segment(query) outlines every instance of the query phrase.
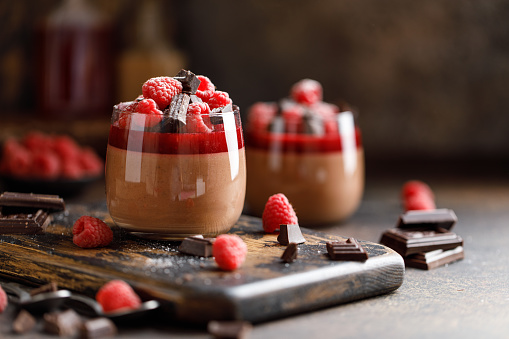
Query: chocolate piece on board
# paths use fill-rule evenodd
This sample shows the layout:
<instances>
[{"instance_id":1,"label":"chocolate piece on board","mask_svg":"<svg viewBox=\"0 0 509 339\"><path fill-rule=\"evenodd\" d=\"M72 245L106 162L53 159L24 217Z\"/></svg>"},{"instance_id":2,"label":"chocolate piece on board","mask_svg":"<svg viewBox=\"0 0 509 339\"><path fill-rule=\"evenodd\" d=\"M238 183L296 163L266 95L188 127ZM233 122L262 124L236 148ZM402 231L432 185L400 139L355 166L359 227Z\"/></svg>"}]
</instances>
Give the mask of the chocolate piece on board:
<instances>
[{"instance_id":1,"label":"chocolate piece on board","mask_svg":"<svg viewBox=\"0 0 509 339\"><path fill-rule=\"evenodd\" d=\"M455 248L463 245L463 239L454 233L442 228L432 229L411 229L407 230L399 228L393 228L384 232L381 238L380 243L391 248L404 257L413 254L421 252L427 252L439 249L445 250Z\"/></svg>"},{"instance_id":2,"label":"chocolate piece on board","mask_svg":"<svg viewBox=\"0 0 509 339\"><path fill-rule=\"evenodd\" d=\"M281 260L286 263L291 263L295 261L297 257L298 253L298 247L296 243L290 243L286 248L281 257Z\"/></svg>"},{"instance_id":3,"label":"chocolate piece on board","mask_svg":"<svg viewBox=\"0 0 509 339\"><path fill-rule=\"evenodd\" d=\"M204 257L212 257L212 246L215 239L213 238L188 237L184 239L179 247L179 251L182 253L192 255Z\"/></svg>"},{"instance_id":4,"label":"chocolate piece on board","mask_svg":"<svg viewBox=\"0 0 509 339\"><path fill-rule=\"evenodd\" d=\"M44 330L48 333L55 334L63 337L68 336L73 336L80 330L82 323L80 316L72 309L68 309L68 310L60 312L45 313L43 317L44 321Z\"/></svg>"},{"instance_id":5,"label":"chocolate piece on board","mask_svg":"<svg viewBox=\"0 0 509 339\"><path fill-rule=\"evenodd\" d=\"M32 330L35 326L37 322L35 318L27 311L23 309L22 308L16 317L13 322L12 328L15 333L19 334L23 334L28 332Z\"/></svg>"},{"instance_id":6,"label":"chocolate piece on board","mask_svg":"<svg viewBox=\"0 0 509 339\"><path fill-rule=\"evenodd\" d=\"M295 224L280 224L280 232L277 238L278 242L283 245L288 245L292 243L300 244L306 241L301 232L299 225Z\"/></svg>"},{"instance_id":7,"label":"chocolate piece on board","mask_svg":"<svg viewBox=\"0 0 509 339\"><path fill-rule=\"evenodd\" d=\"M30 295L32 296L43 293L54 292L58 291L58 284L55 282L50 282L50 283L43 285L30 291Z\"/></svg>"},{"instance_id":8,"label":"chocolate piece on board","mask_svg":"<svg viewBox=\"0 0 509 339\"><path fill-rule=\"evenodd\" d=\"M38 210L36 213L22 214L12 214L6 215L0 214L0 234L36 234L43 233L51 222L51 217L47 213L42 210Z\"/></svg>"},{"instance_id":9,"label":"chocolate piece on board","mask_svg":"<svg viewBox=\"0 0 509 339\"><path fill-rule=\"evenodd\" d=\"M208 332L216 338L231 339L240 339L247 338L252 329L252 325L248 322L244 321L210 321L207 326Z\"/></svg>"},{"instance_id":10,"label":"chocolate piece on board","mask_svg":"<svg viewBox=\"0 0 509 339\"><path fill-rule=\"evenodd\" d=\"M326 243L327 250L329 255L331 259L336 260L362 261L368 260L368 254L362 246L358 243L356 239L352 238L349 238L345 241L331 241Z\"/></svg>"},{"instance_id":11,"label":"chocolate piece on board","mask_svg":"<svg viewBox=\"0 0 509 339\"><path fill-rule=\"evenodd\" d=\"M464 258L464 251L462 245L452 249L446 250L439 249L434 251L426 252L422 252L405 257L404 260L406 266L425 270L429 270L434 268L439 267L452 262L460 260Z\"/></svg>"},{"instance_id":12,"label":"chocolate piece on board","mask_svg":"<svg viewBox=\"0 0 509 339\"><path fill-rule=\"evenodd\" d=\"M2 214L7 215L5 214L26 213L35 212L40 209L49 212L56 212L65 210L65 204L63 199L57 195L52 195L28 193L9 192L5 192L0 195L0 205L2 208Z\"/></svg>"},{"instance_id":13,"label":"chocolate piece on board","mask_svg":"<svg viewBox=\"0 0 509 339\"><path fill-rule=\"evenodd\" d=\"M183 92L189 93L191 94L195 94L201 82L197 77L195 74L190 71L182 69L177 74L174 78L174 79L178 80L182 83L183 87Z\"/></svg>"},{"instance_id":14,"label":"chocolate piece on board","mask_svg":"<svg viewBox=\"0 0 509 339\"><path fill-rule=\"evenodd\" d=\"M457 221L457 217L453 210L449 209L436 209L432 210L416 210L408 211L400 216L397 225L398 228L402 228L406 229L413 228L441 228L449 230L455 225Z\"/></svg>"},{"instance_id":15,"label":"chocolate piece on board","mask_svg":"<svg viewBox=\"0 0 509 339\"><path fill-rule=\"evenodd\" d=\"M112 337L117 334L117 328L113 321L105 317L99 317L101 318L96 318L88 320L84 322L81 328L81 338L97 338Z\"/></svg>"}]
</instances>

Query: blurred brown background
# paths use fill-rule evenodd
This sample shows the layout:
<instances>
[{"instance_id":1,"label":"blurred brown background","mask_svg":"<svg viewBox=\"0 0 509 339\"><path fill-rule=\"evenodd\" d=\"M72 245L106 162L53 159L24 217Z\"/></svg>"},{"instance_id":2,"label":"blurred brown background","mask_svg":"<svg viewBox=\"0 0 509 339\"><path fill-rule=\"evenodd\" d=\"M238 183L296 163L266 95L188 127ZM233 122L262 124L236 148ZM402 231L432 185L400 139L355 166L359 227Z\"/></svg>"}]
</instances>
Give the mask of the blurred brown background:
<instances>
[{"instance_id":1,"label":"blurred brown background","mask_svg":"<svg viewBox=\"0 0 509 339\"><path fill-rule=\"evenodd\" d=\"M481 169L508 173L509 153L509 20L509 0L457 1L433 0L421 2L397 0L307 0L179 1L91 0L85 3L110 24L111 36L108 41L111 59L101 59L104 65L111 61L111 93L107 108L120 101L133 100L143 81L152 76L173 75L182 67L209 76L219 89L227 91L244 112L255 101L273 101L287 95L291 84L303 78L317 79L324 85L324 100L331 102L346 101L358 109L369 171L376 166L412 162L421 168L437 170L454 163L459 173ZM41 86L37 79L40 72L41 48L35 25L64 6L61 0L1 0L0 5L0 119L4 136L8 127L17 131L21 121L43 120L46 127L57 126L60 119L41 118L40 100ZM107 120L111 110L102 108L91 120L81 115L65 126L84 138L91 133L106 137L97 120Z\"/></svg>"}]
</instances>

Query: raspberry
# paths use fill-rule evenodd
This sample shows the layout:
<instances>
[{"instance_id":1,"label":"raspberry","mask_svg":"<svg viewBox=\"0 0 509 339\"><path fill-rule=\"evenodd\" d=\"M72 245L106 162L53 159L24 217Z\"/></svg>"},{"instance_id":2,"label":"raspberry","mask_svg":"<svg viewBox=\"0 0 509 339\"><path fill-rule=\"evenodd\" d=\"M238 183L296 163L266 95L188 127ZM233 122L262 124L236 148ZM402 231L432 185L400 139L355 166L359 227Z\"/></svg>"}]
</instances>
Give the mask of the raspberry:
<instances>
[{"instance_id":1,"label":"raspberry","mask_svg":"<svg viewBox=\"0 0 509 339\"><path fill-rule=\"evenodd\" d=\"M418 194L423 194L428 196L433 200L434 200L434 196L433 192L429 186L425 183L421 181L417 180L410 180L405 183L402 187L401 192L401 197L404 202L408 197Z\"/></svg>"},{"instance_id":2,"label":"raspberry","mask_svg":"<svg viewBox=\"0 0 509 339\"><path fill-rule=\"evenodd\" d=\"M156 125L161 122L163 111L159 110L157 105L155 101L151 99L144 99L138 103L136 109L137 113L142 113L148 115L145 119L144 127L152 127Z\"/></svg>"},{"instance_id":3,"label":"raspberry","mask_svg":"<svg viewBox=\"0 0 509 339\"><path fill-rule=\"evenodd\" d=\"M108 312L117 311L123 309L135 309L141 306L141 302L140 298L128 283L121 280L111 280L102 286L96 294L96 300L102 307L104 312Z\"/></svg>"},{"instance_id":4,"label":"raspberry","mask_svg":"<svg viewBox=\"0 0 509 339\"><path fill-rule=\"evenodd\" d=\"M252 131L262 131L267 130L268 126L277 112L278 107L276 103L258 102L251 106L249 110L248 115L249 126Z\"/></svg>"},{"instance_id":5,"label":"raspberry","mask_svg":"<svg viewBox=\"0 0 509 339\"><path fill-rule=\"evenodd\" d=\"M61 162L59 156L54 152L50 150L35 152L32 159L32 174L36 177L44 179L56 179L60 175L61 171Z\"/></svg>"},{"instance_id":6,"label":"raspberry","mask_svg":"<svg viewBox=\"0 0 509 339\"><path fill-rule=\"evenodd\" d=\"M86 172L85 171L81 165L79 160L77 159L64 159L61 164L61 177L65 179L69 179L74 180L82 178Z\"/></svg>"},{"instance_id":7,"label":"raspberry","mask_svg":"<svg viewBox=\"0 0 509 339\"><path fill-rule=\"evenodd\" d=\"M303 79L293 85L290 92L291 96L296 102L307 105L311 105L322 100L322 88L321 84L317 81L309 79Z\"/></svg>"},{"instance_id":8,"label":"raspberry","mask_svg":"<svg viewBox=\"0 0 509 339\"><path fill-rule=\"evenodd\" d=\"M148 80L143 84L142 89L142 93L144 98L149 98L154 100L157 104L160 110L164 110L170 103L173 96L182 92L182 86L181 82L173 78L169 77L156 77Z\"/></svg>"},{"instance_id":9,"label":"raspberry","mask_svg":"<svg viewBox=\"0 0 509 339\"><path fill-rule=\"evenodd\" d=\"M215 90L215 87L208 77L200 75L196 77L200 80L200 84L197 90L196 95L201 99L206 102L210 99Z\"/></svg>"},{"instance_id":10,"label":"raspberry","mask_svg":"<svg viewBox=\"0 0 509 339\"><path fill-rule=\"evenodd\" d=\"M212 109L227 106L228 104L232 104L232 101L227 92L219 91L215 91L212 95L207 102L211 110Z\"/></svg>"},{"instance_id":11,"label":"raspberry","mask_svg":"<svg viewBox=\"0 0 509 339\"><path fill-rule=\"evenodd\" d=\"M72 233L73 231L73 243L82 248L91 248L108 246L113 239L113 233L109 226L100 219L88 216L82 216L74 223Z\"/></svg>"},{"instance_id":12,"label":"raspberry","mask_svg":"<svg viewBox=\"0 0 509 339\"><path fill-rule=\"evenodd\" d=\"M203 119L202 114L209 114L210 110L209 106L205 103L194 103L190 105L189 104L186 123L187 132L192 133L207 133L212 131L205 123Z\"/></svg>"},{"instance_id":13,"label":"raspberry","mask_svg":"<svg viewBox=\"0 0 509 339\"><path fill-rule=\"evenodd\" d=\"M30 151L16 140L12 138L6 140L3 147L2 164L2 170L5 174L12 175L18 177L25 177L29 176L32 168L33 157Z\"/></svg>"},{"instance_id":14,"label":"raspberry","mask_svg":"<svg viewBox=\"0 0 509 339\"><path fill-rule=\"evenodd\" d=\"M5 292L2 287L1 285L0 288L0 313L2 313L6 308L8 304L8 298Z\"/></svg>"},{"instance_id":15,"label":"raspberry","mask_svg":"<svg viewBox=\"0 0 509 339\"><path fill-rule=\"evenodd\" d=\"M90 148L83 148L78 158L78 161L81 167L84 171L86 175L90 176L94 176L98 175L103 171L104 167L104 163L94 151Z\"/></svg>"},{"instance_id":16,"label":"raspberry","mask_svg":"<svg viewBox=\"0 0 509 339\"><path fill-rule=\"evenodd\" d=\"M266 233L270 233L274 232L279 229L279 224L298 224L298 219L296 214L292 206L285 195L281 193L270 196L264 208L262 217L263 227Z\"/></svg>"},{"instance_id":17,"label":"raspberry","mask_svg":"<svg viewBox=\"0 0 509 339\"><path fill-rule=\"evenodd\" d=\"M80 152L80 148L76 142L70 137L65 135L55 136L53 139L53 149L56 153L61 159L72 159L76 158Z\"/></svg>"},{"instance_id":18,"label":"raspberry","mask_svg":"<svg viewBox=\"0 0 509 339\"><path fill-rule=\"evenodd\" d=\"M33 152L38 151L45 151L53 148L53 139L49 136L37 131L30 131L23 139L23 143L26 148Z\"/></svg>"},{"instance_id":19,"label":"raspberry","mask_svg":"<svg viewBox=\"0 0 509 339\"><path fill-rule=\"evenodd\" d=\"M213 244L212 253L217 264L221 269L229 271L234 270L241 266L245 259L247 252L247 246L244 242L239 236L235 235L226 234L222 234L217 237Z\"/></svg>"},{"instance_id":20,"label":"raspberry","mask_svg":"<svg viewBox=\"0 0 509 339\"><path fill-rule=\"evenodd\" d=\"M436 208L435 202L434 201L430 196L426 194L421 192L410 196L405 199L404 204L405 211L414 210L431 210Z\"/></svg>"}]
</instances>

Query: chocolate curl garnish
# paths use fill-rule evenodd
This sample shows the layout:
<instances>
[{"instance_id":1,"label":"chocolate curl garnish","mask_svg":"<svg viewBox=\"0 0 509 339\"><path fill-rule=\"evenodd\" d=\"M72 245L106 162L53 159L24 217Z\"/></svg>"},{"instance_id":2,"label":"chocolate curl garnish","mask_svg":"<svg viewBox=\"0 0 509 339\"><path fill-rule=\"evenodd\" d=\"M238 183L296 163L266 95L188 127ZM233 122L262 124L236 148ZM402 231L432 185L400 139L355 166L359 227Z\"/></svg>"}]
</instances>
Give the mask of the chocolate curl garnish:
<instances>
[{"instance_id":1,"label":"chocolate curl garnish","mask_svg":"<svg viewBox=\"0 0 509 339\"><path fill-rule=\"evenodd\" d=\"M196 92L201 82L197 77L195 74L190 71L182 69L177 74L174 78L182 83L184 93L192 94L196 94Z\"/></svg>"}]
</instances>

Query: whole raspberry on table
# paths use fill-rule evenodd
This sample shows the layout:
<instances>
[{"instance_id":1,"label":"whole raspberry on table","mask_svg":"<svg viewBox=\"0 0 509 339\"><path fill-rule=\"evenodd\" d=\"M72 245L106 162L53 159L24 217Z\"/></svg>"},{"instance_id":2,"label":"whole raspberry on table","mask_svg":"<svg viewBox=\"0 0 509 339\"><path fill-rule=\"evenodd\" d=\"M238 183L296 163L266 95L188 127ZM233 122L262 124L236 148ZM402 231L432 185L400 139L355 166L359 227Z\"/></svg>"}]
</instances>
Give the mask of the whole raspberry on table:
<instances>
[{"instance_id":1,"label":"whole raspberry on table","mask_svg":"<svg viewBox=\"0 0 509 339\"><path fill-rule=\"evenodd\" d=\"M1 286L0 287L0 313L2 313L6 308L8 304L8 298L5 292Z\"/></svg>"},{"instance_id":2,"label":"whole raspberry on table","mask_svg":"<svg viewBox=\"0 0 509 339\"><path fill-rule=\"evenodd\" d=\"M113 239L113 233L109 226L100 219L89 216L82 216L74 223L72 233L73 231L73 243L82 248L94 248L107 246Z\"/></svg>"},{"instance_id":3,"label":"whole raspberry on table","mask_svg":"<svg viewBox=\"0 0 509 339\"><path fill-rule=\"evenodd\" d=\"M405 211L416 210L429 210L436 209L435 200L434 202L433 198L425 193L421 192L407 197L403 202Z\"/></svg>"},{"instance_id":4,"label":"whole raspberry on table","mask_svg":"<svg viewBox=\"0 0 509 339\"><path fill-rule=\"evenodd\" d=\"M141 299L132 288L129 284L122 280L111 280L102 286L96 294L96 300L102 307L104 312L108 312L119 311L123 309L137 309L141 304Z\"/></svg>"},{"instance_id":5,"label":"whole raspberry on table","mask_svg":"<svg viewBox=\"0 0 509 339\"><path fill-rule=\"evenodd\" d=\"M311 105L322 100L323 91L321 85L318 81L310 79L302 79L293 85L290 92L291 97L297 102L303 104L307 105Z\"/></svg>"},{"instance_id":6,"label":"whole raspberry on table","mask_svg":"<svg viewBox=\"0 0 509 339\"><path fill-rule=\"evenodd\" d=\"M212 253L217 264L221 269L229 271L234 270L241 266L244 261L247 254L247 246L244 242L239 236L231 234L222 234L217 237L213 244Z\"/></svg>"},{"instance_id":7,"label":"whole raspberry on table","mask_svg":"<svg viewBox=\"0 0 509 339\"><path fill-rule=\"evenodd\" d=\"M142 93L144 98L149 98L154 100L157 104L160 110L164 110L171 102L173 96L182 92L182 83L179 81L171 77L156 77L148 80L143 84L142 89Z\"/></svg>"},{"instance_id":8,"label":"whole raspberry on table","mask_svg":"<svg viewBox=\"0 0 509 339\"><path fill-rule=\"evenodd\" d=\"M262 221L265 232L271 233L279 230L280 224L298 224L298 219L296 214L294 210L287 197L283 193L279 193L269 197L264 209L262 216Z\"/></svg>"},{"instance_id":9,"label":"whole raspberry on table","mask_svg":"<svg viewBox=\"0 0 509 339\"><path fill-rule=\"evenodd\" d=\"M434 199L434 195L432 190L429 185L422 181L418 180L411 180L406 182L405 182L401 190L401 196L402 200L406 200L409 197L418 194L423 194L428 196L432 199Z\"/></svg>"}]
</instances>

